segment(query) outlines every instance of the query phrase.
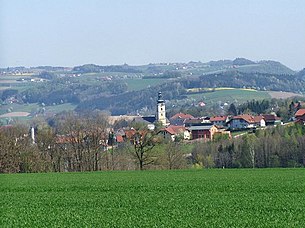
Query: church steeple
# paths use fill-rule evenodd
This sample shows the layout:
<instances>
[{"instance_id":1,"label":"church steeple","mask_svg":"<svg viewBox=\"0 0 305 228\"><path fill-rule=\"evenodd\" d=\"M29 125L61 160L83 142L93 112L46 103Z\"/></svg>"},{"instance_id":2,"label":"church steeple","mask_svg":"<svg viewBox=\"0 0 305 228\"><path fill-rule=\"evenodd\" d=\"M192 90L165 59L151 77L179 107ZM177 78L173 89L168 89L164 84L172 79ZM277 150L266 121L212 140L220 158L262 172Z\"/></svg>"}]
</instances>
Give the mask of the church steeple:
<instances>
[{"instance_id":1,"label":"church steeple","mask_svg":"<svg viewBox=\"0 0 305 228\"><path fill-rule=\"evenodd\" d=\"M166 115L165 106L165 102L162 97L162 93L160 91L158 94L157 107L157 111L156 120L162 124L164 127L166 124Z\"/></svg>"}]
</instances>

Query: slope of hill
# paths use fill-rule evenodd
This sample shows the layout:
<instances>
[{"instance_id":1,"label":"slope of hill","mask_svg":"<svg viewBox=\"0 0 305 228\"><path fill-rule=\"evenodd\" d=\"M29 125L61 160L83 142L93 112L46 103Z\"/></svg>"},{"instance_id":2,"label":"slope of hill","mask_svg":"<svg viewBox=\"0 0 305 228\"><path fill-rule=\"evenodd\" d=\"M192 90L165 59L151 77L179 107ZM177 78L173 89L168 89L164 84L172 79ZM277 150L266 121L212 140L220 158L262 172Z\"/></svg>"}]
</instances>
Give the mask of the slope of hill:
<instances>
[{"instance_id":1,"label":"slope of hill","mask_svg":"<svg viewBox=\"0 0 305 228\"><path fill-rule=\"evenodd\" d=\"M260 61L256 63L240 65L239 66L235 66L238 71L246 73L258 73L275 74L288 75L295 74L295 72L286 66L280 63L281 62L272 61L268 60L270 61Z\"/></svg>"},{"instance_id":2,"label":"slope of hill","mask_svg":"<svg viewBox=\"0 0 305 228\"><path fill-rule=\"evenodd\" d=\"M305 69L297 73L277 61L262 61L256 62L243 58L237 58L233 60L221 60L204 63L200 62L176 63L160 63L137 66L124 65L104 66L89 64L72 68L52 67L43 67L36 72L29 68L11 68L8 72L0 70L0 86L5 89L0 90L0 98L5 105L6 110L12 96L21 105L26 103L35 104L55 105L70 103L77 106L77 111L98 109L110 111L114 114L124 114L134 112L143 109L154 109L156 91L162 91L166 100L177 100L186 99L186 89L197 88L215 88L219 87L246 88L252 88L260 91L281 91L301 93L305 91ZM47 77L43 82L35 83L31 82L37 77L45 76L46 72L52 74L52 77ZM25 72L31 72L29 80L22 74ZM20 86L25 89L20 90Z\"/></svg>"}]
</instances>

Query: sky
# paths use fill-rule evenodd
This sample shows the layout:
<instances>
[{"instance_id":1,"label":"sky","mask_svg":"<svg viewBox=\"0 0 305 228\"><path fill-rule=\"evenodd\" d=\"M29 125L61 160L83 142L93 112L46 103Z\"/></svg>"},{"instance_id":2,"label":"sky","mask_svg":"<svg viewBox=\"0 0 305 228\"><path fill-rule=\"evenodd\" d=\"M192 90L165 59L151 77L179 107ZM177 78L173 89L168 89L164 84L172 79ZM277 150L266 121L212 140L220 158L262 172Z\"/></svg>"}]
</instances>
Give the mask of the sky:
<instances>
[{"instance_id":1,"label":"sky","mask_svg":"<svg viewBox=\"0 0 305 228\"><path fill-rule=\"evenodd\" d=\"M74 66L90 63L102 65L123 64L137 65L164 62L180 62L199 61L206 62L211 60L232 59L243 57L256 61L261 60L277 60L295 70L302 70L305 66L305 0L169 0L0 0L0 67L17 66L39 66L43 65L62 66Z\"/></svg>"}]
</instances>

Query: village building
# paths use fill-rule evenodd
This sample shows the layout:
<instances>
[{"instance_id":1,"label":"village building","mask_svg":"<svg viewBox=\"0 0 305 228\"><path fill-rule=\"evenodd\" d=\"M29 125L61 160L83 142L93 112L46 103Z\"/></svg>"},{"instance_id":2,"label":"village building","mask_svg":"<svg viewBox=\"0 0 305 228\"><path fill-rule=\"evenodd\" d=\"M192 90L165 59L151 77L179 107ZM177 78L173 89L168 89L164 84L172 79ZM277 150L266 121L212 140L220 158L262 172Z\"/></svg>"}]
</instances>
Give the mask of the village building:
<instances>
[{"instance_id":1,"label":"village building","mask_svg":"<svg viewBox=\"0 0 305 228\"><path fill-rule=\"evenodd\" d=\"M228 126L230 130L247 129L251 128L255 128L255 123L253 118L254 117L248 114L243 114L241 115L235 116L228 122Z\"/></svg>"},{"instance_id":2,"label":"village building","mask_svg":"<svg viewBox=\"0 0 305 228\"><path fill-rule=\"evenodd\" d=\"M299 109L295 114L295 122L297 123L304 124L305 122L305 109Z\"/></svg>"},{"instance_id":3,"label":"village building","mask_svg":"<svg viewBox=\"0 0 305 228\"><path fill-rule=\"evenodd\" d=\"M210 118L210 122L215 125L218 126L222 127L226 126L226 125L229 120L228 116L214 116Z\"/></svg>"},{"instance_id":4,"label":"village building","mask_svg":"<svg viewBox=\"0 0 305 228\"><path fill-rule=\"evenodd\" d=\"M112 124L116 121L120 121L124 120L126 121L145 124L149 130L154 130L157 123L161 124L162 127L165 127L171 124L170 123L169 121L166 117L166 113L165 100L163 100L161 91L158 94L158 98L156 107L156 111L155 115L141 116L130 116L126 115L118 116L111 116L109 119Z\"/></svg>"},{"instance_id":5,"label":"village building","mask_svg":"<svg viewBox=\"0 0 305 228\"><path fill-rule=\"evenodd\" d=\"M202 117L204 118L200 118L186 119L184 122L185 127L191 132L191 139L193 140L197 139L212 140L215 133L218 132L218 128L214 125L211 122L208 117Z\"/></svg>"},{"instance_id":6,"label":"village building","mask_svg":"<svg viewBox=\"0 0 305 228\"><path fill-rule=\"evenodd\" d=\"M228 127L231 131L232 130L250 129L253 128L266 127L266 121L264 115L257 116L253 116L248 114L240 114L242 115L234 116L228 123Z\"/></svg>"},{"instance_id":7,"label":"village building","mask_svg":"<svg viewBox=\"0 0 305 228\"><path fill-rule=\"evenodd\" d=\"M191 138L191 134L189 130L183 126L177 126L171 125L167 127L160 130L158 134L163 136L166 139L172 139L170 140L175 141L179 138L185 140L190 140Z\"/></svg>"},{"instance_id":8,"label":"village building","mask_svg":"<svg viewBox=\"0 0 305 228\"><path fill-rule=\"evenodd\" d=\"M272 126L281 125L282 123L282 119L274 114L263 114L262 116L264 117L266 124L266 126Z\"/></svg>"},{"instance_id":9,"label":"village building","mask_svg":"<svg viewBox=\"0 0 305 228\"><path fill-rule=\"evenodd\" d=\"M191 133L192 140L198 139L211 140L213 139L215 133L218 132L218 128L214 125L202 125L200 126L191 126L187 129L189 129Z\"/></svg>"},{"instance_id":10,"label":"village building","mask_svg":"<svg viewBox=\"0 0 305 228\"><path fill-rule=\"evenodd\" d=\"M255 127L266 127L266 123L265 118L261 115L257 116L255 116L253 117L253 121L255 125Z\"/></svg>"},{"instance_id":11,"label":"village building","mask_svg":"<svg viewBox=\"0 0 305 228\"><path fill-rule=\"evenodd\" d=\"M181 113L178 113L173 116L169 119L170 123L170 125L181 126L185 125L184 124L184 121L187 119L191 119L195 118L193 116L189 114L185 114L180 112Z\"/></svg>"},{"instance_id":12,"label":"village building","mask_svg":"<svg viewBox=\"0 0 305 228\"><path fill-rule=\"evenodd\" d=\"M184 122L184 126L187 127L196 126L209 125L213 125L209 119L211 118L208 117L200 117L202 118L197 118L185 119Z\"/></svg>"}]
</instances>

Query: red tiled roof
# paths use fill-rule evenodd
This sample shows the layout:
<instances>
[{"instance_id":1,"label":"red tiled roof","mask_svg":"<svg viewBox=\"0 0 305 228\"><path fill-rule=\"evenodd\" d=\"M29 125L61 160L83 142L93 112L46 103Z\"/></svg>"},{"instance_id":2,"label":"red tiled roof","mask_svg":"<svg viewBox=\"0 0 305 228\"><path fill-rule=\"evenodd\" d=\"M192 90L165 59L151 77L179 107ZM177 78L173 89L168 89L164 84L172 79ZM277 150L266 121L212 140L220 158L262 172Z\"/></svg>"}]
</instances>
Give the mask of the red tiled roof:
<instances>
[{"instance_id":1,"label":"red tiled roof","mask_svg":"<svg viewBox=\"0 0 305 228\"><path fill-rule=\"evenodd\" d=\"M122 136L121 135L117 135L116 137L116 141L119 143L124 142L124 140Z\"/></svg>"},{"instance_id":2,"label":"red tiled roof","mask_svg":"<svg viewBox=\"0 0 305 228\"><path fill-rule=\"evenodd\" d=\"M243 115L234 116L233 119L242 119L249 123L254 123L254 117L248 114L241 114Z\"/></svg>"},{"instance_id":3,"label":"red tiled roof","mask_svg":"<svg viewBox=\"0 0 305 228\"><path fill-rule=\"evenodd\" d=\"M255 123L259 123L262 119L263 121L264 117L260 115L261 116L255 116L254 115L253 120Z\"/></svg>"},{"instance_id":4,"label":"red tiled roof","mask_svg":"<svg viewBox=\"0 0 305 228\"><path fill-rule=\"evenodd\" d=\"M300 109L295 113L295 117L299 117L304 115L305 113L305 109Z\"/></svg>"},{"instance_id":5,"label":"red tiled roof","mask_svg":"<svg viewBox=\"0 0 305 228\"><path fill-rule=\"evenodd\" d=\"M132 129L130 130L125 130L125 134L126 138L130 138L129 139L136 133L136 130Z\"/></svg>"},{"instance_id":6,"label":"red tiled roof","mask_svg":"<svg viewBox=\"0 0 305 228\"><path fill-rule=\"evenodd\" d=\"M147 132L146 130L141 130L137 131L134 129L130 129L132 130L125 130L125 134L126 138L131 139L133 138L136 133L141 134L139 135L144 136L148 133Z\"/></svg>"},{"instance_id":7,"label":"red tiled roof","mask_svg":"<svg viewBox=\"0 0 305 228\"><path fill-rule=\"evenodd\" d=\"M211 123L213 121L225 121L227 118L227 116L213 116L215 117L211 117L210 119Z\"/></svg>"},{"instance_id":8,"label":"red tiled roof","mask_svg":"<svg viewBox=\"0 0 305 228\"><path fill-rule=\"evenodd\" d=\"M166 128L162 129L163 131L167 131L169 134L174 135L180 134L184 132L186 129L186 128L182 126L177 126L171 125Z\"/></svg>"},{"instance_id":9,"label":"red tiled roof","mask_svg":"<svg viewBox=\"0 0 305 228\"><path fill-rule=\"evenodd\" d=\"M170 119L174 120L175 119L179 119L177 118L182 119L186 119L195 118L193 116L189 114L185 114L180 112L181 113L178 113L171 117Z\"/></svg>"}]
</instances>

